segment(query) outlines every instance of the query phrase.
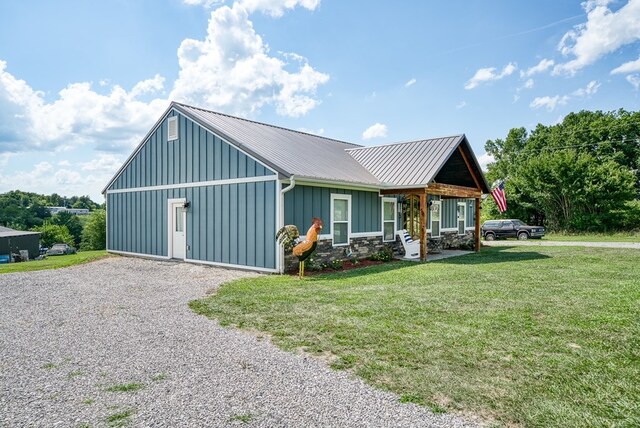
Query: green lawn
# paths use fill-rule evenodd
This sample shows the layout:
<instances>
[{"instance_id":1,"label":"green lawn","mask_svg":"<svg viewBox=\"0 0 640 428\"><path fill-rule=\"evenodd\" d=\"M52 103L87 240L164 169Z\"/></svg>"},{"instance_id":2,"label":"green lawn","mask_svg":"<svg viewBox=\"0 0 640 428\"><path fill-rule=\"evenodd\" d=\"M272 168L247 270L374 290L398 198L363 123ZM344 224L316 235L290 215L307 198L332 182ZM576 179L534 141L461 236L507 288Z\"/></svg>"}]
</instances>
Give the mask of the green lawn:
<instances>
[{"instance_id":1,"label":"green lawn","mask_svg":"<svg viewBox=\"0 0 640 428\"><path fill-rule=\"evenodd\" d=\"M577 234L559 233L549 233L544 236L543 240L558 241L592 242L640 242L640 232L620 232L608 234L586 233Z\"/></svg>"},{"instance_id":2,"label":"green lawn","mask_svg":"<svg viewBox=\"0 0 640 428\"><path fill-rule=\"evenodd\" d=\"M334 368L351 370L371 384L398 393L402 402L417 402L438 411L474 414L501 425L542 427L591 426L640 426L640 251L592 248L540 247L496 247L483 249L481 253L423 264L399 262L301 280L288 276L267 276L227 283L214 295L189 304L195 312L219 319L222 324L269 333L275 343L288 350L301 350L329 359Z\"/></svg>"},{"instance_id":3,"label":"green lawn","mask_svg":"<svg viewBox=\"0 0 640 428\"><path fill-rule=\"evenodd\" d=\"M50 256L43 260L35 260L27 262L3 264L0 264L0 274L16 272L21 272L41 270L62 268L93 261L107 256L107 252L103 250L99 251L82 251L72 255Z\"/></svg>"}]
</instances>

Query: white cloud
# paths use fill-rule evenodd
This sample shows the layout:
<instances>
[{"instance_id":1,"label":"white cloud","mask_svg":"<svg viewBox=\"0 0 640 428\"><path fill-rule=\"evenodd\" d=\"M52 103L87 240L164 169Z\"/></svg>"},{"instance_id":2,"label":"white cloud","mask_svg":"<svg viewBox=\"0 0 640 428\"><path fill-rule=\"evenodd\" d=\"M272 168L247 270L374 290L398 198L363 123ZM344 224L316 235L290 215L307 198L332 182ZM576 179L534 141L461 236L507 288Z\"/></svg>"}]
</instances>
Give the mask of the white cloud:
<instances>
[{"instance_id":1,"label":"white cloud","mask_svg":"<svg viewBox=\"0 0 640 428\"><path fill-rule=\"evenodd\" d=\"M318 136L324 135L325 131L324 128L320 128L316 130L312 129L304 128L305 127L301 127L297 129L298 131L303 132L309 134L316 135L320 135Z\"/></svg>"},{"instance_id":2,"label":"white cloud","mask_svg":"<svg viewBox=\"0 0 640 428\"><path fill-rule=\"evenodd\" d=\"M523 88L528 89L530 89L534 87L534 80L532 79L528 79L523 86Z\"/></svg>"},{"instance_id":3,"label":"white cloud","mask_svg":"<svg viewBox=\"0 0 640 428\"><path fill-rule=\"evenodd\" d=\"M98 155L98 157L91 160L87 162L81 163L81 169L84 171L93 171L106 172L110 174L114 174L120 167L123 163L124 160L120 157L112 154L107 154L103 153Z\"/></svg>"},{"instance_id":4,"label":"white cloud","mask_svg":"<svg viewBox=\"0 0 640 428\"><path fill-rule=\"evenodd\" d=\"M242 0L239 2L247 11L251 12L260 11L274 17L281 17L287 9L293 9L297 6L301 6L309 10L314 10L320 5L320 0Z\"/></svg>"},{"instance_id":5,"label":"white cloud","mask_svg":"<svg viewBox=\"0 0 640 428\"><path fill-rule=\"evenodd\" d=\"M636 59L638 60L628 62L623 64L616 68L611 71L611 74L625 74L629 73L640 72L640 58Z\"/></svg>"},{"instance_id":6,"label":"white cloud","mask_svg":"<svg viewBox=\"0 0 640 428\"><path fill-rule=\"evenodd\" d=\"M274 17L280 17L284 14L286 10L294 9L295 7L300 6L310 10L315 10L320 4L320 0L240 0L233 3L238 4L251 13L259 11ZM203 6L207 8L223 4L226 0L183 0L183 3L192 6Z\"/></svg>"},{"instance_id":7,"label":"white cloud","mask_svg":"<svg viewBox=\"0 0 640 428\"><path fill-rule=\"evenodd\" d=\"M456 109L461 109L467 106L467 102L466 101L462 101L460 102L456 105Z\"/></svg>"},{"instance_id":8,"label":"white cloud","mask_svg":"<svg viewBox=\"0 0 640 428\"><path fill-rule=\"evenodd\" d=\"M608 7L612 0L590 0L582 3L587 15L587 22L576 26L563 36L558 46L563 55L573 55L574 59L554 67L554 74L564 74L573 75L579 70L594 63L604 56L615 51L624 46L640 40L640 0L629 0L628 3L615 12L611 11Z\"/></svg>"},{"instance_id":9,"label":"white cloud","mask_svg":"<svg viewBox=\"0 0 640 428\"><path fill-rule=\"evenodd\" d=\"M478 70L472 78L466 83L464 87L468 90L473 89L477 87L481 84L487 82L499 80L505 77L511 75L515 70L516 72L517 66L513 63L508 63L499 74L495 67L486 68L482 68Z\"/></svg>"},{"instance_id":10,"label":"white cloud","mask_svg":"<svg viewBox=\"0 0 640 428\"><path fill-rule=\"evenodd\" d=\"M69 149L82 144L92 144L97 148L103 150L129 150L154 121L166 106L167 102L161 99L155 99L149 102L139 101L138 96L162 89L163 79L159 76L140 82L129 92L117 85L112 87L109 93L103 94L94 91L91 84L86 82L70 84L58 93L58 97L55 101L48 103L44 100L44 94L31 88L25 81L16 78L6 70L7 63L0 60L0 151L12 152L34 150L60 151Z\"/></svg>"},{"instance_id":11,"label":"white cloud","mask_svg":"<svg viewBox=\"0 0 640 428\"><path fill-rule=\"evenodd\" d=\"M71 163L67 160L62 160L58 162L57 161L57 166L62 166L67 167L71 166Z\"/></svg>"},{"instance_id":12,"label":"white cloud","mask_svg":"<svg viewBox=\"0 0 640 428\"><path fill-rule=\"evenodd\" d=\"M566 105L569 99L569 96L563 96L557 95L553 97L548 96L540 97L535 98L530 104L530 107L536 109L544 107L549 111L553 111L558 105Z\"/></svg>"},{"instance_id":13,"label":"white cloud","mask_svg":"<svg viewBox=\"0 0 640 428\"><path fill-rule=\"evenodd\" d=\"M633 86L636 91L640 90L640 75L636 74L633 74L626 76L626 80Z\"/></svg>"},{"instance_id":14,"label":"white cloud","mask_svg":"<svg viewBox=\"0 0 640 428\"><path fill-rule=\"evenodd\" d=\"M544 72L550 68L554 66L554 61L549 59L542 59L538 64L530 68L525 71L521 71L520 74L522 78L526 77L530 77L536 74Z\"/></svg>"},{"instance_id":15,"label":"white cloud","mask_svg":"<svg viewBox=\"0 0 640 428\"><path fill-rule=\"evenodd\" d=\"M209 21L207 36L204 40L186 39L181 43L178 53L180 68L179 76L174 85L169 98L237 115L247 116L257 113L264 105L275 104L278 114L294 117L301 116L318 105L319 101L313 98L318 87L328 81L329 76L313 69L306 61L295 71L288 72L286 63L277 58L269 56L269 48L255 31L245 8L236 2L233 7L223 6L213 11Z\"/></svg>"},{"instance_id":16,"label":"white cloud","mask_svg":"<svg viewBox=\"0 0 640 428\"><path fill-rule=\"evenodd\" d=\"M410 80L405 83L405 87L409 87L415 84L418 81L414 78L411 78Z\"/></svg>"},{"instance_id":17,"label":"white cloud","mask_svg":"<svg viewBox=\"0 0 640 428\"><path fill-rule=\"evenodd\" d=\"M601 85L600 83L594 80L589 82L585 88L580 88L573 92L572 95L580 97L585 97L593 95L596 93Z\"/></svg>"},{"instance_id":18,"label":"white cloud","mask_svg":"<svg viewBox=\"0 0 640 428\"><path fill-rule=\"evenodd\" d=\"M495 160L493 156L487 153L484 153L484 154L478 157L478 161L482 170L487 172L487 167L490 162L491 164Z\"/></svg>"},{"instance_id":19,"label":"white cloud","mask_svg":"<svg viewBox=\"0 0 640 428\"><path fill-rule=\"evenodd\" d=\"M378 123L375 124L366 129L362 134L362 139L367 140L374 138L379 138L386 137L388 130L386 125Z\"/></svg>"}]
</instances>

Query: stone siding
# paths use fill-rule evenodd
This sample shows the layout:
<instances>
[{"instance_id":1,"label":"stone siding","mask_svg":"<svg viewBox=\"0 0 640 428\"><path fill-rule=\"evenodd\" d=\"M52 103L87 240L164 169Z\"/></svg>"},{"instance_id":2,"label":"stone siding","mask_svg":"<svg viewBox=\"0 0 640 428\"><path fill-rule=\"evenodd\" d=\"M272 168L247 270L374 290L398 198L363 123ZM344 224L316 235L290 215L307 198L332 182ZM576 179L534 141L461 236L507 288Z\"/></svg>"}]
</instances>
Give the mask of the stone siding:
<instances>
[{"instance_id":1,"label":"stone siding","mask_svg":"<svg viewBox=\"0 0 640 428\"><path fill-rule=\"evenodd\" d=\"M318 245L312 258L318 263L329 263L334 260L363 259L368 257L378 252L387 247L395 248L396 243L386 242L382 242L382 236L377 236L373 237L367 237L351 238L349 246L341 246L333 247L330 239L318 241ZM290 251L285 257L285 271L290 271L298 268L298 259ZM347 254L351 252L350 256Z\"/></svg>"}]
</instances>

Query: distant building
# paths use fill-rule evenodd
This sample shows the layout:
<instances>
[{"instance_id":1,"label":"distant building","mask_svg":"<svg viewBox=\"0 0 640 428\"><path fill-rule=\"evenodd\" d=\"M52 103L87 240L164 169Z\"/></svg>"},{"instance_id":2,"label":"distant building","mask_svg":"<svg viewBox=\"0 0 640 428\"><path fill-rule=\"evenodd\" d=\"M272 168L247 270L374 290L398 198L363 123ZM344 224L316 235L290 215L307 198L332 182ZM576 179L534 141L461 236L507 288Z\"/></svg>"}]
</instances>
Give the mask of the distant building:
<instances>
[{"instance_id":1,"label":"distant building","mask_svg":"<svg viewBox=\"0 0 640 428\"><path fill-rule=\"evenodd\" d=\"M40 232L20 231L0 226L0 256L10 256L12 254L20 253L20 250L28 250L30 259L36 258L39 254L39 242Z\"/></svg>"},{"instance_id":2,"label":"distant building","mask_svg":"<svg viewBox=\"0 0 640 428\"><path fill-rule=\"evenodd\" d=\"M52 216L60 212L67 212L71 214L80 215L86 215L90 214L90 213L89 209L78 209L62 207L47 207Z\"/></svg>"}]
</instances>

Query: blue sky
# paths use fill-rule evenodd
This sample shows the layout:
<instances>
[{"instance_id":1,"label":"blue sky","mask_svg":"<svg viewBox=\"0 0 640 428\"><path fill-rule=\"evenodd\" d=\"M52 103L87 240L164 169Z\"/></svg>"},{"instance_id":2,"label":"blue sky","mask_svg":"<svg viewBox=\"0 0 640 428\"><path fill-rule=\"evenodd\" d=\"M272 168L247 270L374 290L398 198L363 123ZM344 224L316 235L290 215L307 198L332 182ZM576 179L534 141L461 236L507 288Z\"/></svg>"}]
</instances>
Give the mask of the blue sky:
<instances>
[{"instance_id":1,"label":"blue sky","mask_svg":"<svg viewBox=\"0 0 640 428\"><path fill-rule=\"evenodd\" d=\"M55 1L0 2L0 192L16 189L65 195L88 195L102 203L101 189L172 100L365 145L466 133L480 161L486 163L485 140L505 137L510 128L555 124L572 110L638 110L640 99L640 0L538 0L534 2L477 0L440 2L412 0L391 3L354 0L167 0Z\"/></svg>"}]
</instances>

